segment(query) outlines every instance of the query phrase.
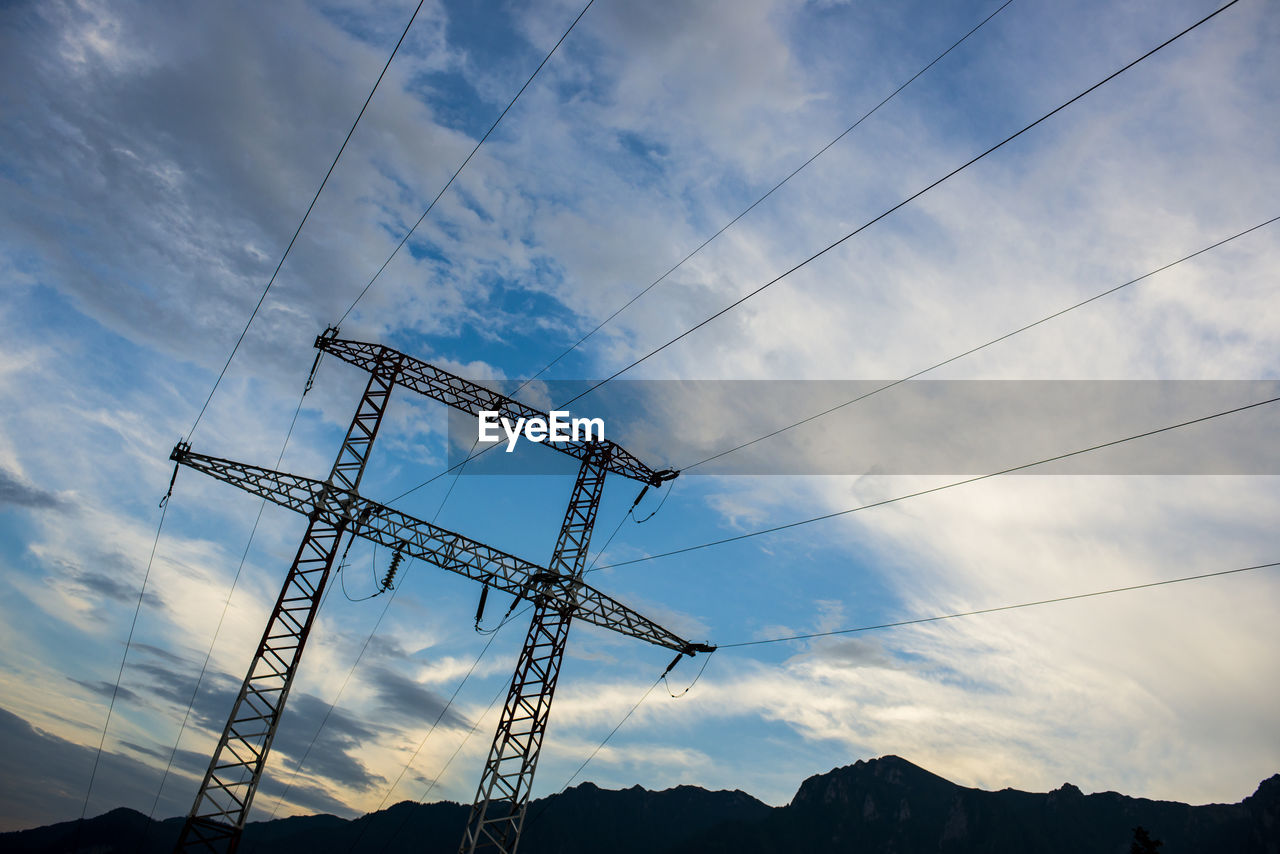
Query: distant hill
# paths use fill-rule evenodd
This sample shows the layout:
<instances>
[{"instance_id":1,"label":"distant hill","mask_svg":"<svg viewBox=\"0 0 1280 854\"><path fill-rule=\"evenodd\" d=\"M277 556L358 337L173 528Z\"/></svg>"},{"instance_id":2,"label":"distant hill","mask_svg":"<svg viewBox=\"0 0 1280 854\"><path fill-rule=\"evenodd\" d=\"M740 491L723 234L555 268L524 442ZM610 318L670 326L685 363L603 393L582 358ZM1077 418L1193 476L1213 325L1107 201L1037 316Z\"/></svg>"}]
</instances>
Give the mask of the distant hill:
<instances>
[{"instance_id":1,"label":"distant hill","mask_svg":"<svg viewBox=\"0 0 1280 854\"><path fill-rule=\"evenodd\" d=\"M655 793L638 787L614 792L588 783L531 804L520 854L696 854L781 854L785 852L861 852L976 854L1128 854L1135 826L1161 841L1160 854L1227 852L1234 854L1280 854L1280 774L1272 776L1240 804L1196 806L1128 797L1113 792L1085 795L1069 783L1044 795L1008 789L994 792L961 787L897 757L888 756L832 770L805 780L789 805L773 808L740 791L709 791L687 785ZM325 814L252 823L245 829L241 854L342 854L346 851L456 853L468 807L450 802L427 804L405 803L350 821ZM121 808L84 822L79 829L79 849L86 852L168 852L175 842L182 819L153 822L137 812ZM0 852L67 852L76 836L75 821L0 836Z\"/></svg>"}]
</instances>

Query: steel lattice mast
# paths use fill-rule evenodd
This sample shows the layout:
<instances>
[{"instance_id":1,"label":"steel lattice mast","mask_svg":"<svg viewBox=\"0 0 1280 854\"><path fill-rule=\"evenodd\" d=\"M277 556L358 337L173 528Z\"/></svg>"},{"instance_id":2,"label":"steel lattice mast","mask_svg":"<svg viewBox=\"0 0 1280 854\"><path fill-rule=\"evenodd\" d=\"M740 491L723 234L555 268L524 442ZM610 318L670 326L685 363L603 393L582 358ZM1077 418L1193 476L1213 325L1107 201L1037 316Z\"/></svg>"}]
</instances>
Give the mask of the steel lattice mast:
<instances>
[{"instance_id":1,"label":"steel lattice mast","mask_svg":"<svg viewBox=\"0 0 1280 854\"><path fill-rule=\"evenodd\" d=\"M551 595L551 585L564 578L577 582L583 573L590 538L603 489L610 449L602 447L582 461L550 565L554 579L545 581L535 599L535 609L461 843L461 852L516 851L569 630L573 609L562 607Z\"/></svg>"},{"instance_id":2,"label":"steel lattice mast","mask_svg":"<svg viewBox=\"0 0 1280 854\"><path fill-rule=\"evenodd\" d=\"M341 540L350 520L345 514L317 507L310 521L243 682L178 841L177 849L234 852L256 790ZM354 493L360 482L398 370L394 358L382 358L370 365L370 378L322 492L333 487Z\"/></svg>"},{"instance_id":3,"label":"steel lattice mast","mask_svg":"<svg viewBox=\"0 0 1280 854\"><path fill-rule=\"evenodd\" d=\"M327 481L321 481L192 452L184 442L175 447L171 459L307 516L310 522L175 849L234 852L258 786L283 708L342 538L349 533L473 579L536 604L534 616L473 813L484 832L466 831L472 851L478 839L495 840L499 850L515 850L569 624L573 617L689 655L713 649L687 641L581 581L582 568L606 473L613 471L656 485L675 474L652 471L611 441L573 442L550 445L583 461L550 570L359 496L357 489L392 388L398 383L471 414L490 409L515 418L541 414L511 399L387 347L337 339L334 328L316 339L316 347L370 371L370 380Z\"/></svg>"}]
</instances>

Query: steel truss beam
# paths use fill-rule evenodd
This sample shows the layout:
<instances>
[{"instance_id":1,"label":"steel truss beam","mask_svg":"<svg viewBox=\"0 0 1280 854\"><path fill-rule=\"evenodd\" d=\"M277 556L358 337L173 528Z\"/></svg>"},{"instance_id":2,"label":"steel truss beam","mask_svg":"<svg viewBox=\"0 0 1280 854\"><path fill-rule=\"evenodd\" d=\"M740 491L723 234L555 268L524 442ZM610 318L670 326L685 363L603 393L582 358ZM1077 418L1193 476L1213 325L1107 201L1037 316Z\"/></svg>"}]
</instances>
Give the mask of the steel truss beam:
<instances>
[{"instance_id":1,"label":"steel truss beam","mask_svg":"<svg viewBox=\"0 0 1280 854\"><path fill-rule=\"evenodd\" d=\"M576 618L681 653L709 652L710 647L687 641L577 578L566 574L558 574L546 568L318 480L196 453L180 444L170 457L176 462L302 514L342 520L347 532L483 583L518 598L536 602L544 599L555 608L571 611Z\"/></svg>"},{"instance_id":2,"label":"steel truss beam","mask_svg":"<svg viewBox=\"0 0 1280 854\"><path fill-rule=\"evenodd\" d=\"M477 415L482 411L494 411L514 422L518 419L547 418L548 414L420 360L381 345L337 338L335 334L328 333L317 337L315 344L317 348L350 363L366 369L382 360L395 359L401 363L402 369L398 382L407 388L439 401L468 414ZM610 450L607 470L655 486L674 477L676 473L668 470L655 471L617 444L607 439L604 443ZM586 460L598 442L580 441L545 443L550 447L581 460Z\"/></svg>"},{"instance_id":3,"label":"steel truss beam","mask_svg":"<svg viewBox=\"0 0 1280 854\"><path fill-rule=\"evenodd\" d=\"M293 561L178 841L175 851L235 852L273 740L341 540L350 519L325 507L317 507ZM394 358L370 363L370 378L326 483L352 493L358 487L399 368Z\"/></svg>"}]
</instances>

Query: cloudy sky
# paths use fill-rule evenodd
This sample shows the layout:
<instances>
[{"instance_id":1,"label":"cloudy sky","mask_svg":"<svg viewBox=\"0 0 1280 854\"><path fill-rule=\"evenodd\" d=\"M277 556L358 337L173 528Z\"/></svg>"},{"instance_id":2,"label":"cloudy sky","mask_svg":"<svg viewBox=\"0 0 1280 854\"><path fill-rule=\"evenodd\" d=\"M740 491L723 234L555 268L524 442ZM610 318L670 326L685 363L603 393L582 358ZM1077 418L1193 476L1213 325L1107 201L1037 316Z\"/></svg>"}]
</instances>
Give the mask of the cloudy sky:
<instances>
[{"instance_id":1,"label":"cloudy sky","mask_svg":"<svg viewBox=\"0 0 1280 854\"><path fill-rule=\"evenodd\" d=\"M123 805L166 816L185 813L305 522L287 510L261 507L257 498L183 470L156 542L172 444L186 434L414 6L401 0L179 4L80 1L7 4L0 14L0 336L0 727L4 830L78 817L152 547L155 555L88 808L90 815ZM597 1L341 327L344 337L385 343L484 382L527 378L581 338L996 10L1000 3L650 2ZM678 380L892 382L1280 215L1280 59L1275 5L1242 0L1195 31L633 370L665 428L634 431L653 467L683 467L821 409L785 383L693 385ZM1062 784L1198 803L1238 801L1280 767L1279 570L1260 571L922 626L720 650L687 696L700 662L683 662L581 774L605 786L738 788L783 804L807 775L892 752L966 786L1047 790ZM644 525L625 517L637 485L610 479L594 545L617 529L592 583L690 638L724 644L946 614L1280 561L1275 456L1222 468L1178 464L1145 474L1016 474L716 547L634 560L946 484L973 469L877 464L902 450L868 405L808 426L795 473L684 475ZM540 379L602 380L864 224L1215 10L1217 2L1014 2ZM195 451L274 466L312 363L314 335L339 319L581 9L577 3L425 3L191 439ZM389 556L358 541L318 619L255 806L255 818L320 810L350 816L407 798L470 800L524 627L520 617L494 636L473 631L474 584L410 562L395 593L370 599ZM937 380L1280 380L1280 223L1263 228L929 374ZM534 793L556 792L663 671L669 652L580 624L573 632ZM569 462L536 446L520 452L539 475L478 474L437 480L394 505L539 563L548 560L572 480ZM442 405L397 391L361 492L386 503L448 467L448 419ZM356 367L325 360L303 405L281 467L324 478L366 377ZM1050 406L1051 454L1252 402L1259 382L1212 387L1177 413L1157 407L1108 434L1088 406ZM1032 461L1007 423L933 406L919 415L935 436L962 431L996 469ZM1179 457L1209 460L1276 426L1267 407L1189 429ZM853 442L871 445L859 469L827 462ZM498 626L508 602L493 596L483 626ZM537 382L522 393L550 404L557 386Z\"/></svg>"}]
</instances>

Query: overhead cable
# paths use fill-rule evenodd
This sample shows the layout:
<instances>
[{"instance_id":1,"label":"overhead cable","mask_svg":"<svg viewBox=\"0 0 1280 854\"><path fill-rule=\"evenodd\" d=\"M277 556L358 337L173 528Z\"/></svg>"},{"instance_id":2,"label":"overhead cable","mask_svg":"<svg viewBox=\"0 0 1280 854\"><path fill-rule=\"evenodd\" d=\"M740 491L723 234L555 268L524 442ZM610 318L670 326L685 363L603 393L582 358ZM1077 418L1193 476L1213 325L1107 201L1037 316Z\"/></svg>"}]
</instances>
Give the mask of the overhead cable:
<instances>
[{"instance_id":1,"label":"overhead cable","mask_svg":"<svg viewBox=\"0 0 1280 854\"><path fill-rule=\"evenodd\" d=\"M153 801L148 817L154 818L164 787L171 770L184 733L210 663L213 650L229 610L230 602L246 564L247 558L268 501L264 498L261 502L229 590L225 598L221 612L182 720ZM279 469L295 428L303 401L311 386L312 379L319 363L317 359L296 407L274 467ZM150 835L151 825L147 825L146 837Z\"/></svg>"},{"instance_id":2,"label":"overhead cable","mask_svg":"<svg viewBox=\"0 0 1280 854\"><path fill-rule=\"evenodd\" d=\"M583 344L601 329L714 241L865 121L980 29L1014 1L1007 0L917 72L817 151L724 225L656 279L632 297L569 347L520 384L513 394L517 393Z\"/></svg>"},{"instance_id":3,"label":"overhead cable","mask_svg":"<svg viewBox=\"0 0 1280 854\"><path fill-rule=\"evenodd\" d=\"M1158 274L1280 220L1279 215L1264 221L1141 275L1064 308L901 378L882 385L854 398L762 435L682 467L681 471L685 472L830 414L980 351Z\"/></svg>"},{"instance_id":4,"label":"overhead cable","mask_svg":"<svg viewBox=\"0 0 1280 854\"><path fill-rule=\"evenodd\" d=\"M1279 221L1279 215L1266 220L1129 280L955 355L847 401L682 467L682 471L687 471L810 422L884 391L959 360L1126 288ZM388 503L393 503L449 474L496 446L490 445L476 452L475 447L478 442L473 444L471 451L463 460L398 495Z\"/></svg>"},{"instance_id":5,"label":"overhead cable","mask_svg":"<svg viewBox=\"0 0 1280 854\"><path fill-rule=\"evenodd\" d=\"M336 325L341 325L364 297L449 188L546 64L592 5L595 0L589 0L578 15L524 83L430 203L412 227L408 231L346 310Z\"/></svg>"},{"instance_id":6,"label":"overhead cable","mask_svg":"<svg viewBox=\"0 0 1280 854\"><path fill-rule=\"evenodd\" d=\"M77 821L75 837L78 840L82 824L85 818L104 747L107 734L120 688L124 670L135 632L161 534L167 513L168 501L160 505L161 513L136 603L120 664L111 695L100 739L91 769L81 813Z\"/></svg>"},{"instance_id":7,"label":"overhead cable","mask_svg":"<svg viewBox=\"0 0 1280 854\"><path fill-rule=\"evenodd\" d=\"M499 700L507 691L507 685L500 685L498 692L494 695L486 709L476 718L475 722L437 774L432 779L420 797L415 800L420 803L424 802L472 736L478 729L482 721L487 717ZM385 839L379 851L383 852L387 851L394 840L405 829L411 816L411 812L406 810L404 816L394 832ZM354 844L348 851L355 851Z\"/></svg>"},{"instance_id":8,"label":"overhead cable","mask_svg":"<svg viewBox=\"0 0 1280 854\"><path fill-rule=\"evenodd\" d=\"M1158 587L1191 581L1213 578L1280 566L1279 561L1250 566L1109 589L1002 606L872 625L738 642L718 645L717 649L737 648L847 634L907 626L1064 602Z\"/></svg>"},{"instance_id":9,"label":"overhead cable","mask_svg":"<svg viewBox=\"0 0 1280 854\"><path fill-rule=\"evenodd\" d=\"M367 97L295 231L243 328L187 435L188 442L201 420L249 329L317 202L355 130L422 7L424 0L420 0Z\"/></svg>"},{"instance_id":10,"label":"overhead cable","mask_svg":"<svg viewBox=\"0 0 1280 854\"><path fill-rule=\"evenodd\" d=\"M594 384L564 403L566 407L627 372L757 295L860 233L1019 137L1197 28L1240 1L1230 0L1226 4L1117 70L1011 135L972 158L800 262L652 350Z\"/></svg>"},{"instance_id":11,"label":"overhead cable","mask_svg":"<svg viewBox=\"0 0 1280 854\"><path fill-rule=\"evenodd\" d=\"M1230 409L1062 454L906 494L822 515L669 551L598 566L601 570L659 559L752 538L842 516L863 510L879 507L1012 473L1075 457L1095 451L1261 407L1280 401L1280 397L1274 397Z\"/></svg>"},{"instance_id":12,"label":"overhead cable","mask_svg":"<svg viewBox=\"0 0 1280 854\"><path fill-rule=\"evenodd\" d=\"M454 703L459 693L469 680L497 637L497 633L506 623L502 623L492 631L488 640L466 673L433 721L430 727L385 793L373 813L380 812L420 753ZM355 851L371 822L364 822L348 850Z\"/></svg>"}]
</instances>

